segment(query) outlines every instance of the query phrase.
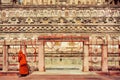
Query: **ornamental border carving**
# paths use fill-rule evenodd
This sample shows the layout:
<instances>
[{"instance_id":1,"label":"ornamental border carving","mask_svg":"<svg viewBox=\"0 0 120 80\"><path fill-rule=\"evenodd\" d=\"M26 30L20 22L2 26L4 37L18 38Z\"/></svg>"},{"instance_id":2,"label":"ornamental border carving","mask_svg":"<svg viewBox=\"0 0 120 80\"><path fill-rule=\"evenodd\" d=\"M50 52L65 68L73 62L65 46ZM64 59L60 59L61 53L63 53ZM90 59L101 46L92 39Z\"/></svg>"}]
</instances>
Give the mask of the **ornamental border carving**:
<instances>
[{"instance_id":1,"label":"ornamental border carving","mask_svg":"<svg viewBox=\"0 0 120 80\"><path fill-rule=\"evenodd\" d=\"M18 25L20 26L16 26L12 25L14 26L8 25L10 26L0 26L0 33L97 33L95 32L99 33L103 33L101 32L108 33L114 33L112 32L119 33L120 31L120 25L111 25L113 26L107 25L35 25L29 26L31 25L22 26Z\"/></svg>"}]
</instances>

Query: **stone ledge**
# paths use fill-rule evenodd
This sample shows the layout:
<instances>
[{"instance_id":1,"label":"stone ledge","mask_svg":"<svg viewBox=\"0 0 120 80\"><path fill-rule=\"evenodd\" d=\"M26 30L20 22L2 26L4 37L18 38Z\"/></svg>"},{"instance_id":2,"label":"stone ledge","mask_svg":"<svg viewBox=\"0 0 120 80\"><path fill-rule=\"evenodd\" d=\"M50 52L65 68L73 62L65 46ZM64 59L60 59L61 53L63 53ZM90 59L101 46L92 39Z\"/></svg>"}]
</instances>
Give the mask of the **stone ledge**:
<instances>
[{"instance_id":1,"label":"stone ledge","mask_svg":"<svg viewBox=\"0 0 120 80\"><path fill-rule=\"evenodd\" d=\"M111 76L118 75L119 76L120 75L120 71L111 71L105 72L99 71L95 71L97 74L102 75L107 75Z\"/></svg>"},{"instance_id":2,"label":"stone ledge","mask_svg":"<svg viewBox=\"0 0 120 80\"><path fill-rule=\"evenodd\" d=\"M19 74L19 72L17 71L11 71L13 72L9 71L7 72L0 72L0 76L14 76Z\"/></svg>"}]
</instances>

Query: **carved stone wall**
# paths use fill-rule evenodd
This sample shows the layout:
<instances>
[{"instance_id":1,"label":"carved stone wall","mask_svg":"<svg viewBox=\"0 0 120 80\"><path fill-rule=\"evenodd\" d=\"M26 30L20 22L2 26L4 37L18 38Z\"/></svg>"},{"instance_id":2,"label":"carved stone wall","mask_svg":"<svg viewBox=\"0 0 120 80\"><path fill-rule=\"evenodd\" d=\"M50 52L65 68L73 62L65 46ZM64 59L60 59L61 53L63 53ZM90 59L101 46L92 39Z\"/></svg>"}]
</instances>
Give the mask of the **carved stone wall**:
<instances>
[{"instance_id":1,"label":"carved stone wall","mask_svg":"<svg viewBox=\"0 0 120 80\"><path fill-rule=\"evenodd\" d=\"M119 24L120 22L120 18L119 20L120 15L120 11L118 10L120 10L118 7L117 9L113 8L101 8L95 9L97 8L93 9L94 8L86 9L87 8L79 9L80 8L72 9L73 10L69 9L62 10L60 9L49 9L51 8L46 9L36 8L38 9L31 8L25 9L19 8L15 9L17 8L12 8L10 9L4 9L0 11L0 24L16 24L14 25L19 24L37 24L35 25L42 24L56 24L61 23L68 24L72 23L73 24L97 24L101 23L105 24L109 23L107 24Z\"/></svg>"},{"instance_id":2,"label":"carved stone wall","mask_svg":"<svg viewBox=\"0 0 120 80\"><path fill-rule=\"evenodd\" d=\"M45 65L48 66L45 68L51 68L51 66L57 67L58 66L59 67L58 63L59 64L64 68L72 65L72 67L76 66L78 67L74 69L81 70L82 72L84 66L84 71L89 71L88 68L93 69L99 68L99 70L107 71L109 70L105 68L107 67L119 67L119 53L118 53L120 42L120 8L111 8L93 7L89 8L84 7L68 6L60 6L56 7L57 5L55 6L35 6L26 6L28 7L22 6L11 6L13 7L0 6L0 67L3 67L4 72L5 71L13 69L16 69L12 67L17 67L18 63L17 58L17 54L20 48L20 45L23 45L24 51L24 53L25 51L27 56L28 62L32 67L39 68L38 66L42 63L40 59L44 58L43 55L41 58L41 52L42 50L44 55L45 53L45 62L46 61ZM46 43L45 44L45 52L44 54L43 48L42 44L44 44L38 40L39 39L37 38L42 36L53 36L51 37L58 36L70 36L70 37L71 41L69 41L67 37L68 42L61 42L57 43L54 41ZM78 42L73 42L73 40L71 36L83 36L81 37L87 36L90 40L86 42L80 41L80 43L78 40L82 38L77 39L77 40ZM62 0L60 4L64 4L66 2ZM7 52L8 51L8 56L2 54ZM108 65L107 62L107 52L108 50ZM54 1L52 0L45 0L45 5L47 1ZM42 62L43 63L41 67L44 68L44 62ZM8 49L7 51L3 50L3 48ZM36 49L36 55L34 52L35 47ZM1 60L4 56L5 60ZM90 65L86 64L86 62L90 64ZM7 66L3 66L2 65L2 64L6 65ZM114 64L109 64L112 62ZM92 1L94 0L89 0ZM28 4L30 3L25 3Z\"/></svg>"},{"instance_id":3,"label":"carved stone wall","mask_svg":"<svg viewBox=\"0 0 120 80\"><path fill-rule=\"evenodd\" d=\"M36 8L4 8L0 10L0 33L12 33L13 36L15 32L16 33L31 33L35 34L40 33L44 33L48 34L53 33L57 34L61 33L68 34L76 34L80 35L83 33L90 36L92 36L88 34L100 33L107 34L111 35L113 33L119 35L120 29L120 9L118 8L76 8L59 8L43 8L40 7ZM2 40L2 37L1 38Z\"/></svg>"}]
</instances>

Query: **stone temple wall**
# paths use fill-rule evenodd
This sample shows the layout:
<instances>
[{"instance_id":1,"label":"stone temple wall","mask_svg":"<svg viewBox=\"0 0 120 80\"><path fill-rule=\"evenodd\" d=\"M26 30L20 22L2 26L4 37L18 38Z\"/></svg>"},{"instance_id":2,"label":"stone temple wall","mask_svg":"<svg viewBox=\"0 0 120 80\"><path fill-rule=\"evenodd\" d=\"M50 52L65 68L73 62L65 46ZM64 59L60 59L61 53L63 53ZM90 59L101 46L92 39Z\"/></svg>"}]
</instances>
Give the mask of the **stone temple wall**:
<instances>
[{"instance_id":1,"label":"stone temple wall","mask_svg":"<svg viewBox=\"0 0 120 80\"><path fill-rule=\"evenodd\" d=\"M7 37L8 37L14 36L13 38L20 38L21 35L17 36L15 36L14 35L14 33L21 34L23 34L24 32L25 36L22 38L25 38L29 37L25 34L29 34L30 32L30 38L32 38L31 35L33 32L33 37L35 33L37 35L34 37L38 37L41 33L47 34L58 34L62 33L69 34L76 34L76 33L80 35L82 34L93 35L98 34L102 35L106 37L105 35L109 34L109 36L113 36L112 32L114 35L119 36L120 26L120 9L118 8L68 8L64 7L54 8L41 8L43 7L35 8L30 8L26 7L28 8L4 8L0 10L0 30L1 36L0 34L0 39L4 39ZM7 34L6 37L3 35L1 34Z\"/></svg>"},{"instance_id":2,"label":"stone temple wall","mask_svg":"<svg viewBox=\"0 0 120 80\"><path fill-rule=\"evenodd\" d=\"M110 53L108 55L108 63L107 68L108 66L110 71L111 70L115 67L116 70L120 69L119 68L119 56L120 34L120 8L111 8L93 7L89 8L83 7L82 8L78 7L70 7L66 6L56 7L48 7L47 5L47 9L45 6L41 7L36 6L38 7L33 6L29 7L22 7L16 6L18 7L12 7L10 6L9 8L3 7L0 10L0 58L0 67L2 66L4 71L8 71L5 69L11 70L17 67L18 65L17 57L17 53L19 49L21 44L22 44L25 50L24 51L28 58L29 65L35 67L36 71L39 67L40 59L41 59L39 55L39 47L40 43L39 42L38 37L43 36L87 36L89 37L89 41L85 42L82 41L78 42L73 42L68 40L68 42L62 42L58 43L54 41L49 43L49 42L44 45L45 49L45 59L46 69L52 68L54 67L58 68L60 64L61 65L67 64L64 67L72 66L72 69L78 69L78 66L82 72L83 67L87 66L89 66L90 70L100 70L107 71L105 63L102 61L107 61L106 58L106 53ZM4 55L5 51L6 49L8 52L8 56ZM34 53L34 47L35 47L37 51L35 55ZM9 63L4 63L8 58ZM85 61L91 63L88 65L85 62ZM56 63L60 63L57 67ZM89 55L86 55L88 52L89 50ZM86 53L85 56L83 53ZM105 53L105 56L102 54ZM67 45L63 45L63 43L65 44ZM87 58L83 58L86 57L87 56ZM88 47L89 44L89 49ZM35 62L33 61L36 60ZM112 66L113 68L110 67Z\"/></svg>"}]
</instances>

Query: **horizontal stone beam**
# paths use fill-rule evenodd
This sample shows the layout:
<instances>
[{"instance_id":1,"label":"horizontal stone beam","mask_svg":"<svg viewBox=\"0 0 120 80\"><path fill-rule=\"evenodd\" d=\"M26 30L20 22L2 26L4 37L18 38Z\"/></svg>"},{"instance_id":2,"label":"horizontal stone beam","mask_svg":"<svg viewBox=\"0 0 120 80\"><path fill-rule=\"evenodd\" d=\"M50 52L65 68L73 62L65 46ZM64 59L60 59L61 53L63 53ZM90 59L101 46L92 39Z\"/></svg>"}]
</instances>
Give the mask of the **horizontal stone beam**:
<instances>
[{"instance_id":1,"label":"horizontal stone beam","mask_svg":"<svg viewBox=\"0 0 120 80\"><path fill-rule=\"evenodd\" d=\"M30 25L22 26L18 25L20 26L14 26L8 25L6 26L0 26L0 33L119 33L120 31L120 25L96 25L98 26L94 25L43 25L45 26L41 25Z\"/></svg>"}]
</instances>

